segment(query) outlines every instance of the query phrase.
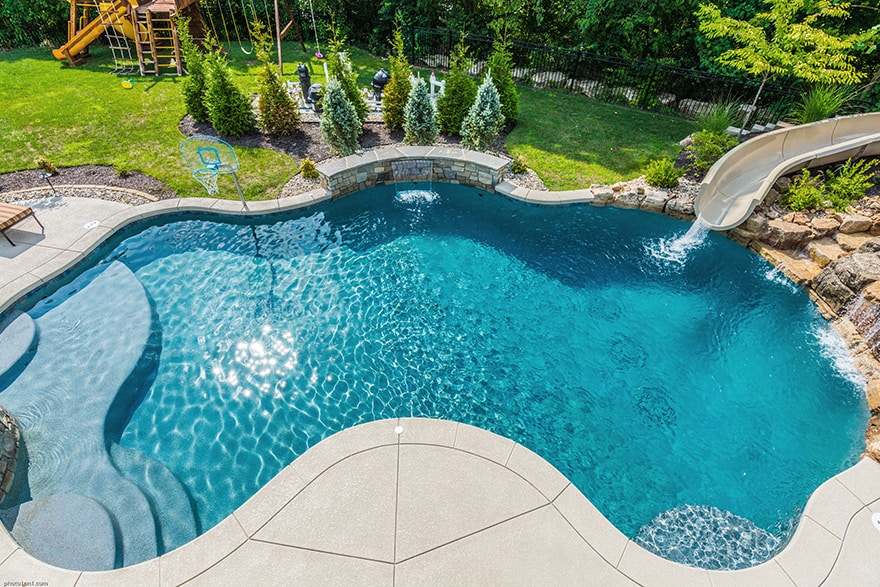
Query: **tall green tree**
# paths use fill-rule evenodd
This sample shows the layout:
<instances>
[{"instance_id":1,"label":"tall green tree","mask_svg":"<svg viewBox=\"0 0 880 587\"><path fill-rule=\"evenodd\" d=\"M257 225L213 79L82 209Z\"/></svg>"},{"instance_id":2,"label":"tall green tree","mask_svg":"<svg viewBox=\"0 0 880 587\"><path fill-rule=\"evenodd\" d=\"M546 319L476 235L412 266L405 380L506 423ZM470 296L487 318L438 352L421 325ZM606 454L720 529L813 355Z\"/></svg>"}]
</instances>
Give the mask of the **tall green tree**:
<instances>
[{"instance_id":1,"label":"tall green tree","mask_svg":"<svg viewBox=\"0 0 880 587\"><path fill-rule=\"evenodd\" d=\"M477 94L477 84L468 74L472 64L467 55L468 48L465 44L463 34L453 52L450 71L445 80L444 94L437 99L437 121L440 128L443 132L450 135L459 133L464 119Z\"/></svg>"},{"instance_id":2,"label":"tall green tree","mask_svg":"<svg viewBox=\"0 0 880 587\"><path fill-rule=\"evenodd\" d=\"M788 76L814 83L855 84L865 76L853 67L854 36L838 36L833 31L820 28L823 21L845 19L848 15L848 3L835 3L830 0L765 0L768 10L757 14L750 22L722 15L721 10L714 4L701 5L697 13L700 31L711 39L730 39L736 46L718 55L718 62L758 78L761 82L752 104L753 110L767 81L776 76Z\"/></svg>"},{"instance_id":3,"label":"tall green tree","mask_svg":"<svg viewBox=\"0 0 880 587\"><path fill-rule=\"evenodd\" d=\"M345 39L339 37L337 28L334 24L331 28L332 37L328 43L327 65L330 76L338 80L349 101L355 110L362 125L367 119L369 108L362 94L357 86L357 75L353 70L351 62L345 49Z\"/></svg>"},{"instance_id":4,"label":"tall green tree","mask_svg":"<svg viewBox=\"0 0 880 587\"><path fill-rule=\"evenodd\" d=\"M213 44L211 52L206 56L205 65L207 83L204 98L210 121L215 130L222 136L238 137L254 130L256 122L251 103L250 97L235 85L226 56L222 52L220 44Z\"/></svg>"},{"instance_id":5,"label":"tall green tree","mask_svg":"<svg viewBox=\"0 0 880 587\"><path fill-rule=\"evenodd\" d=\"M261 62L262 66L257 75L258 94L257 103L257 108L259 115L258 125L262 131L269 134L290 135L299 127L301 120L298 104L292 99L282 85L278 74L277 67L271 61L274 39L261 22L255 21L251 26L251 34L257 59Z\"/></svg>"},{"instance_id":6,"label":"tall green tree","mask_svg":"<svg viewBox=\"0 0 880 587\"><path fill-rule=\"evenodd\" d=\"M383 113L383 120L386 127L392 131L401 128L405 119L404 111L411 88L409 78L411 74L411 68L406 57L403 34L399 21L394 30L391 44L393 53L389 55L390 79L384 90L382 97Z\"/></svg>"},{"instance_id":7,"label":"tall green tree","mask_svg":"<svg viewBox=\"0 0 880 587\"><path fill-rule=\"evenodd\" d=\"M406 143L412 145L432 145L437 138L438 132L435 117L435 109L428 92L427 85L423 79L417 77L414 81L405 109L405 117L404 126Z\"/></svg>"},{"instance_id":8,"label":"tall green tree","mask_svg":"<svg viewBox=\"0 0 880 587\"><path fill-rule=\"evenodd\" d=\"M207 86L206 71L206 61L207 57L204 52L194 41L190 33L190 18L175 15L175 25L177 29L181 52L187 74L182 83L182 92L187 113L195 120L199 122L208 122L210 119L204 98Z\"/></svg>"},{"instance_id":9,"label":"tall green tree","mask_svg":"<svg viewBox=\"0 0 880 587\"><path fill-rule=\"evenodd\" d=\"M493 84L497 91L500 99L501 109L506 124L514 124L518 118L519 108L519 96L512 75L512 68L513 62L510 42L503 35L495 39L492 53L487 61L487 65Z\"/></svg>"},{"instance_id":10,"label":"tall green tree","mask_svg":"<svg viewBox=\"0 0 880 587\"><path fill-rule=\"evenodd\" d=\"M349 102L338 79L331 78L327 84L324 91L321 127L322 136L336 154L343 156L351 155L359 148L358 137L362 132L362 125L359 120L354 106Z\"/></svg>"},{"instance_id":11,"label":"tall green tree","mask_svg":"<svg viewBox=\"0 0 880 587\"><path fill-rule=\"evenodd\" d=\"M497 137L504 124L504 116L501 111L501 106L498 93L493 84L490 76L486 75L483 82L479 88L476 99L464 120L461 128L462 144L465 148L479 151L483 151L491 145Z\"/></svg>"}]
</instances>

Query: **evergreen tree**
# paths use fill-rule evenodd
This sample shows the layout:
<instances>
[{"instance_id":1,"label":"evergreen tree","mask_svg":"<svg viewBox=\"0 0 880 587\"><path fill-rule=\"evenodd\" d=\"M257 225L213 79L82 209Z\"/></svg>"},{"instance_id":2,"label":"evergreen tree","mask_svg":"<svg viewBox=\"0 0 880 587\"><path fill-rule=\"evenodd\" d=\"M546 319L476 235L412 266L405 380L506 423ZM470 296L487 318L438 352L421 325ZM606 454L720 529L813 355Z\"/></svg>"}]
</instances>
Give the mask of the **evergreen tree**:
<instances>
[{"instance_id":1,"label":"evergreen tree","mask_svg":"<svg viewBox=\"0 0 880 587\"><path fill-rule=\"evenodd\" d=\"M354 107L361 124L365 122L369 111L369 107L357 86L357 76L352 69L351 61L345 51L344 40L338 39L336 28L332 27L333 37L330 41L328 55L326 56L329 74L340 82L348 100Z\"/></svg>"},{"instance_id":2,"label":"evergreen tree","mask_svg":"<svg viewBox=\"0 0 880 587\"><path fill-rule=\"evenodd\" d=\"M405 143L413 145L432 145L437 138L438 134L437 125L435 119L435 109L428 92L427 85L423 79L417 78L413 82L411 91L405 109L405 120L403 125L405 132Z\"/></svg>"},{"instance_id":3,"label":"evergreen tree","mask_svg":"<svg viewBox=\"0 0 880 587\"><path fill-rule=\"evenodd\" d=\"M404 120L404 111L411 88L409 77L411 73L411 69L405 55L403 34L399 22L395 28L392 43L393 54L389 55L390 67L390 79L384 90L382 98L383 108L383 122L389 130L395 130L402 127Z\"/></svg>"},{"instance_id":4,"label":"evergreen tree","mask_svg":"<svg viewBox=\"0 0 880 587\"><path fill-rule=\"evenodd\" d=\"M437 121L441 130L448 135L458 134L469 109L474 102L477 92L477 83L468 75L471 65L471 60L467 58L467 49L463 35L453 52L451 63L451 69L445 80L444 94L437 101Z\"/></svg>"},{"instance_id":5,"label":"evergreen tree","mask_svg":"<svg viewBox=\"0 0 880 587\"><path fill-rule=\"evenodd\" d=\"M492 144L497 137L504 124L504 116L501 111L501 106L498 93L491 80L491 76L487 75L479 88L475 102L470 108L461 128L462 144L465 148L482 151Z\"/></svg>"},{"instance_id":6,"label":"evergreen tree","mask_svg":"<svg viewBox=\"0 0 880 587\"><path fill-rule=\"evenodd\" d=\"M322 136L334 152L342 156L350 155L359 148L358 137L362 132L362 127L354 107L348 100L340 83L337 79L331 78L324 89L323 104L323 112L321 120L321 128Z\"/></svg>"},{"instance_id":7,"label":"evergreen tree","mask_svg":"<svg viewBox=\"0 0 880 587\"><path fill-rule=\"evenodd\" d=\"M202 50L194 41L189 31L190 18L175 15L175 24L178 34L181 52L185 66L188 75L183 79L182 88L186 111L193 119L199 122L208 122L210 119L204 98L207 86L206 73L206 56Z\"/></svg>"},{"instance_id":8,"label":"evergreen tree","mask_svg":"<svg viewBox=\"0 0 880 587\"><path fill-rule=\"evenodd\" d=\"M515 123L518 118L519 110L519 98L512 74L512 68L513 62L510 42L500 37L495 40L492 53L487 61L487 65L494 85L498 93L501 106L501 111L504 116L505 124Z\"/></svg>"},{"instance_id":9,"label":"evergreen tree","mask_svg":"<svg viewBox=\"0 0 880 587\"><path fill-rule=\"evenodd\" d=\"M222 136L238 137L254 130L255 126L255 119L249 97L242 92L234 83L228 63L218 43L212 47L212 51L206 58L206 72L207 86L204 98L210 121L215 130Z\"/></svg>"},{"instance_id":10,"label":"evergreen tree","mask_svg":"<svg viewBox=\"0 0 880 587\"><path fill-rule=\"evenodd\" d=\"M277 69L271 62L271 55L273 40L262 23L255 21L252 25L252 33L256 56L263 66L257 75L258 95L259 126L262 131L269 134L290 135L297 129L301 122L301 118L298 105L289 95L282 85L277 73Z\"/></svg>"}]
</instances>

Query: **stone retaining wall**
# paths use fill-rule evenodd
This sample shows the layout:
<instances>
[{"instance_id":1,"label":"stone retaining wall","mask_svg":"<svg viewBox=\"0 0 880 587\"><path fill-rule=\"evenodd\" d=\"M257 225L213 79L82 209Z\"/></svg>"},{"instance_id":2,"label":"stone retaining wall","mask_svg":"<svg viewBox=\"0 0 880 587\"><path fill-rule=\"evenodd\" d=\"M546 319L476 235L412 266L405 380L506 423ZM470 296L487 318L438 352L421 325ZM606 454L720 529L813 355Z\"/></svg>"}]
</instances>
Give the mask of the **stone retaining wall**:
<instances>
[{"instance_id":1,"label":"stone retaining wall","mask_svg":"<svg viewBox=\"0 0 880 587\"><path fill-rule=\"evenodd\" d=\"M493 192L495 186L504 179L508 161L498 157L456 148L438 147L399 147L369 151L329 162L319 167L320 184L332 198L338 198L360 190L396 181L391 164L402 161L423 159L433 162L433 181L462 184Z\"/></svg>"},{"instance_id":2,"label":"stone retaining wall","mask_svg":"<svg viewBox=\"0 0 880 587\"><path fill-rule=\"evenodd\" d=\"M20 437L18 427L12 415L0 406L0 503L2 503L13 483L16 467L16 463Z\"/></svg>"}]
</instances>

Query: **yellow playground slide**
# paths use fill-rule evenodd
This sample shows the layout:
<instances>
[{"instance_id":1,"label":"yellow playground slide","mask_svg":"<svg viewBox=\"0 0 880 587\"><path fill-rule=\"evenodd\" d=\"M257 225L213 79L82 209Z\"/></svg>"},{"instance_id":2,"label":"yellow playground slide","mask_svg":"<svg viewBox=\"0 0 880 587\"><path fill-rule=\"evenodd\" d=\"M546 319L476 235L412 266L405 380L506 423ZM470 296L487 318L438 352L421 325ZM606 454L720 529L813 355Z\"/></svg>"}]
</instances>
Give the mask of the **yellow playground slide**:
<instances>
[{"instance_id":1,"label":"yellow playground slide","mask_svg":"<svg viewBox=\"0 0 880 587\"><path fill-rule=\"evenodd\" d=\"M90 22L58 49L53 50L53 54L58 60L68 59L78 54L103 33L108 25L111 25L130 39L136 40L134 28L130 20L125 18L131 9L137 6L137 3L126 0L116 0L112 2L99 2L99 16Z\"/></svg>"}]
</instances>

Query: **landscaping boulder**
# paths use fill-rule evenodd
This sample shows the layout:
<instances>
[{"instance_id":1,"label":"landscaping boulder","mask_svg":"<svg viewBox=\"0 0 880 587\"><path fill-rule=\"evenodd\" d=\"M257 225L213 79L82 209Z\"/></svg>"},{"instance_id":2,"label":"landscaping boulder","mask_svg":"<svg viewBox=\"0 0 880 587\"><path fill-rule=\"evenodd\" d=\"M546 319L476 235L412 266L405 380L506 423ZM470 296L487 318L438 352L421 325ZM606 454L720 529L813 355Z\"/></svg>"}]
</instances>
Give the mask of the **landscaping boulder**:
<instances>
[{"instance_id":1,"label":"landscaping boulder","mask_svg":"<svg viewBox=\"0 0 880 587\"><path fill-rule=\"evenodd\" d=\"M840 225L839 221L830 217L815 217L810 221L810 225L817 237L822 237L827 236L835 232Z\"/></svg>"},{"instance_id":2,"label":"landscaping boulder","mask_svg":"<svg viewBox=\"0 0 880 587\"><path fill-rule=\"evenodd\" d=\"M809 227L779 219L774 219L769 221L763 231L759 236L759 240L773 247L783 249L795 249L806 245L813 237L813 232Z\"/></svg>"},{"instance_id":3,"label":"landscaping boulder","mask_svg":"<svg viewBox=\"0 0 880 587\"><path fill-rule=\"evenodd\" d=\"M831 307L834 312L839 312L843 308L854 298L856 294L842 283L831 267L832 263L820 272L812 281L812 288L821 299Z\"/></svg>"},{"instance_id":4,"label":"landscaping boulder","mask_svg":"<svg viewBox=\"0 0 880 587\"><path fill-rule=\"evenodd\" d=\"M840 213L835 215L835 219L840 222L840 226L838 230L840 233L849 234L861 232L866 232L871 230L873 224L872 219L865 216L850 214L844 214Z\"/></svg>"},{"instance_id":5,"label":"landscaping boulder","mask_svg":"<svg viewBox=\"0 0 880 587\"><path fill-rule=\"evenodd\" d=\"M641 202L645 197L637 192L628 190L616 193L613 203L614 206L621 208L627 208L631 209L638 208Z\"/></svg>"}]
</instances>

